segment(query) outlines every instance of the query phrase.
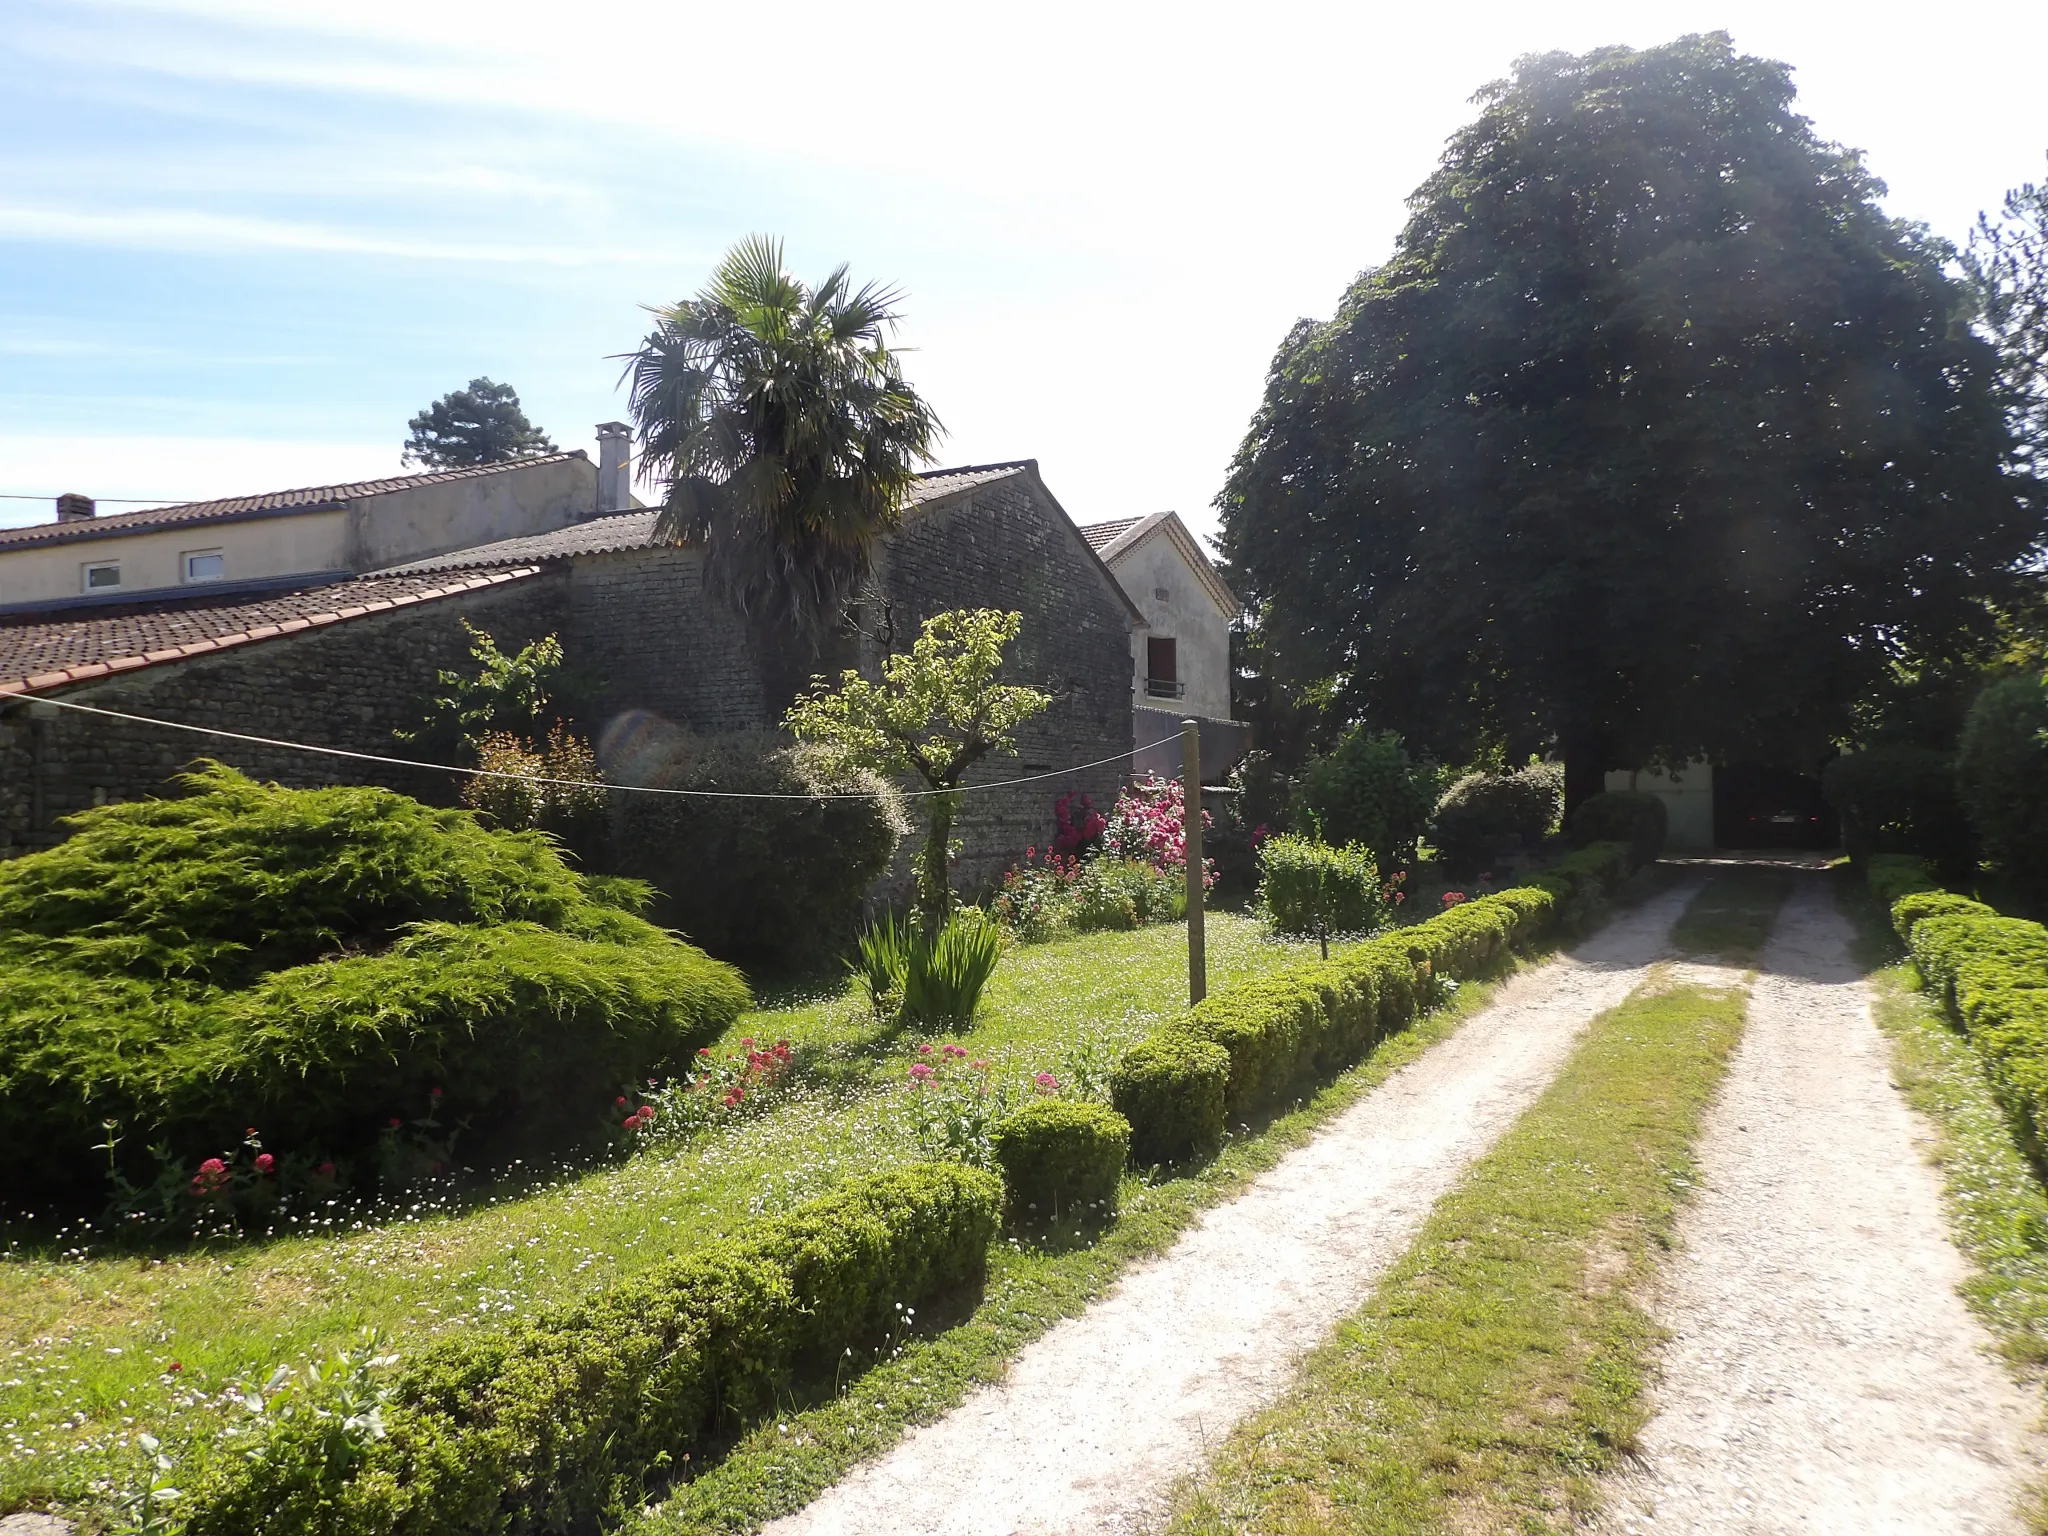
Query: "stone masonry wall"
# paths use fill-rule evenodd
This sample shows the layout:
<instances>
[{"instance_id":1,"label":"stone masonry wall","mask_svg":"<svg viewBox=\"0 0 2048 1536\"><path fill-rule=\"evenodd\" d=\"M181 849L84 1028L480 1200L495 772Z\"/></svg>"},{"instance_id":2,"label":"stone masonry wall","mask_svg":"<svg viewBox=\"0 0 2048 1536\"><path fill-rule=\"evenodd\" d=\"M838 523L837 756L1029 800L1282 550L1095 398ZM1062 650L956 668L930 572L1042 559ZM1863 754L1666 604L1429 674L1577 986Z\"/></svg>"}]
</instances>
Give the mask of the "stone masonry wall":
<instances>
[{"instance_id":1,"label":"stone masonry wall","mask_svg":"<svg viewBox=\"0 0 2048 1536\"><path fill-rule=\"evenodd\" d=\"M163 719L404 758L413 751L393 733L415 725L442 669L468 667L469 640L458 622L466 617L511 650L562 626L564 583L558 574L543 575L170 664L64 690L63 699ZM57 818L97 804L167 793L169 780L200 757L215 757L256 777L298 787L343 783L381 783L438 803L454 802L454 778L120 722L20 702L0 708L0 858L52 844L63 837Z\"/></svg>"},{"instance_id":2,"label":"stone masonry wall","mask_svg":"<svg viewBox=\"0 0 2048 1536\"><path fill-rule=\"evenodd\" d=\"M1026 473L911 511L881 552L875 581L887 603L883 613L867 602L860 616L866 665L873 666L887 645L907 650L926 617L954 608L993 607L1021 612L1024 625L1005 668L1006 680L1045 689L1055 704L1019 732L1019 755L987 759L970 774L969 783L1022 777L1127 753L1133 746L1129 632L1133 621L1064 514ZM989 887L1031 846L1046 847L1054 831L1053 801L1069 789L1087 793L1106 814L1128 775L1128 764L1113 762L1012 789L966 794L958 834L963 846L955 871L955 887L970 893ZM898 862L900 881L921 833L914 833Z\"/></svg>"}]
</instances>

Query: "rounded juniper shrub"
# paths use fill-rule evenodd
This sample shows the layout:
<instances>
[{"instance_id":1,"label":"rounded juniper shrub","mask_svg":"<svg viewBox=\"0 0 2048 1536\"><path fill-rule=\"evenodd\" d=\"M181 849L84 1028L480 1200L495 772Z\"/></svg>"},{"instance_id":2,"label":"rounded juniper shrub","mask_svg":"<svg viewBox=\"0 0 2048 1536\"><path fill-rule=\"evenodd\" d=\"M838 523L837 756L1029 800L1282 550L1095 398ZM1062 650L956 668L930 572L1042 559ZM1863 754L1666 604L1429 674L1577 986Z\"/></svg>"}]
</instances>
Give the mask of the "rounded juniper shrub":
<instances>
[{"instance_id":1,"label":"rounded juniper shrub","mask_svg":"<svg viewBox=\"0 0 2048 1536\"><path fill-rule=\"evenodd\" d=\"M1005 1117L993 1131L994 1150L1007 1190L1010 1219L1024 1223L1105 1218L1116 1211L1119 1182L1131 1147L1131 1124L1120 1113L1095 1103L1041 1098L1030 1102Z\"/></svg>"},{"instance_id":2,"label":"rounded juniper shrub","mask_svg":"<svg viewBox=\"0 0 2048 1536\"><path fill-rule=\"evenodd\" d=\"M103 807L69 819L70 838L55 848L0 864L0 1151L45 1209L106 1199L109 1176L143 1184L260 1139L265 1170L326 1163L365 1174L380 1161L387 1130L411 1135L429 1121L448 1159L464 1121L462 1157L558 1146L590 1129L617 1084L660 1069L719 1034L751 1001L739 974L626 910L644 890L579 878L544 836L487 831L467 812L437 810L372 787L289 791L215 766L187 777L185 798ZM169 1170L151 1168L154 1147L168 1153Z\"/></svg>"}]
</instances>

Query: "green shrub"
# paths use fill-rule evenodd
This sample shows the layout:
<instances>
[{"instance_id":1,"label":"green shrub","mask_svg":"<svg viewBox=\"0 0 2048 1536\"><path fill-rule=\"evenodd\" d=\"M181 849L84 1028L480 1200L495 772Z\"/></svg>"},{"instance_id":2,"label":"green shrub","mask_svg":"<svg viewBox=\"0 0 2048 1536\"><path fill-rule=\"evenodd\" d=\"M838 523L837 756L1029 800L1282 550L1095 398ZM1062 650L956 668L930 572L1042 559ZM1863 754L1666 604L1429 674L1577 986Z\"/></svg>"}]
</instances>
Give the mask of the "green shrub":
<instances>
[{"instance_id":1,"label":"green shrub","mask_svg":"<svg viewBox=\"0 0 2048 1536\"><path fill-rule=\"evenodd\" d=\"M1631 873L1632 863L1627 845L1609 842L1574 852L1526 885L1460 904L1424 922L1374 938L1328 961L1310 962L1236 984L1212 996L1143 1038L1123 1057L1113 1077L1112 1100L1132 1125L1133 1157L1142 1164L1210 1154L1219 1145L1226 1126L1282 1105L1304 1082L1342 1070L1433 1003L1443 983L1497 972L1516 949L1534 942L1559 924L1567 912L1588 910Z\"/></svg>"},{"instance_id":2,"label":"green shrub","mask_svg":"<svg viewBox=\"0 0 2048 1536\"><path fill-rule=\"evenodd\" d=\"M921 930L915 930L905 956L906 963L900 986L902 1019L907 1024L929 1030L963 1030L972 1024L985 986L1001 957L1001 938L996 926L978 912L956 909L936 938L927 938Z\"/></svg>"},{"instance_id":3,"label":"green shrub","mask_svg":"<svg viewBox=\"0 0 2048 1536\"><path fill-rule=\"evenodd\" d=\"M1974 865L1972 834L1957 792L1952 754L1911 745L1880 745L1838 757L1827 765L1822 776L1823 795L1839 814L1844 845L1859 867L1874 855L1915 855L1927 859L1953 879L1966 875Z\"/></svg>"},{"instance_id":4,"label":"green shrub","mask_svg":"<svg viewBox=\"0 0 2048 1536\"><path fill-rule=\"evenodd\" d=\"M999 1122L994 1133L994 1150L1003 1175L1013 1218L1043 1220L1085 1212L1102 1218L1115 1213L1121 1175L1131 1147L1131 1126L1124 1116L1100 1105L1070 1100L1040 1099L1028 1102Z\"/></svg>"},{"instance_id":5,"label":"green shrub","mask_svg":"<svg viewBox=\"0 0 2048 1536\"><path fill-rule=\"evenodd\" d=\"M2015 879L2037 889L2048 884L2048 674L2007 677L1986 687L1971 707L1957 751L1955 769L1959 795L1984 854Z\"/></svg>"},{"instance_id":6,"label":"green shrub","mask_svg":"<svg viewBox=\"0 0 2048 1536\"><path fill-rule=\"evenodd\" d=\"M1926 861L1914 855L1875 853L1865 859L1863 871L1868 888L1889 908L1906 895L1938 889L1939 885Z\"/></svg>"},{"instance_id":7,"label":"green shrub","mask_svg":"<svg viewBox=\"0 0 2048 1536\"><path fill-rule=\"evenodd\" d=\"M1314 816L1321 836L1333 844L1361 844L1389 869L1413 864L1418 842L1428 827L1441 789L1441 770L1433 763L1413 761L1396 732L1367 732L1363 727L1354 727L1342 736L1330 754L1309 764L1300 796Z\"/></svg>"},{"instance_id":8,"label":"green shrub","mask_svg":"<svg viewBox=\"0 0 2048 1536\"><path fill-rule=\"evenodd\" d=\"M1497 855L1515 845L1531 846L1555 828L1561 810L1563 781L1562 768L1554 764L1533 764L1508 774L1470 773L1457 780L1444 794L1436 806L1428 837L1447 868L1461 876L1492 867Z\"/></svg>"},{"instance_id":9,"label":"green shrub","mask_svg":"<svg viewBox=\"0 0 2048 1536\"><path fill-rule=\"evenodd\" d=\"M1177 920L1186 916L1185 875L1164 870L1142 860L1103 856L1084 861L1070 891L1071 905L1069 923L1078 931L1127 930L1149 922Z\"/></svg>"},{"instance_id":10,"label":"green shrub","mask_svg":"<svg viewBox=\"0 0 2048 1536\"><path fill-rule=\"evenodd\" d=\"M1893 917L1927 986L1961 1026L1983 1060L1997 1096L2018 1125L2036 1160L2048 1153L2048 927L2001 915L1991 908L1947 893L1923 892L1904 897L1893 906Z\"/></svg>"},{"instance_id":11,"label":"green shrub","mask_svg":"<svg viewBox=\"0 0 2048 1536\"><path fill-rule=\"evenodd\" d=\"M898 792L874 774L830 770L817 752L763 732L697 737L640 716L606 731L599 746L611 781L657 787L784 795L851 795L855 798L769 801L631 794L615 796L610 837L597 848L578 848L590 865L646 880L661 893L654 916L715 955L752 966L792 967L843 954L854 940L866 892L888 868L908 824Z\"/></svg>"},{"instance_id":12,"label":"green shrub","mask_svg":"<svg viewBox=\"0 0 2048 1536\"><path fill-rule=\"evenodd\" d=\"M876 1343L898 1306L963 1285L981 1270L1001 1213L1002 1187L992 1175L953 1164L926 1164L862 1179L744 1235L670 1261L648 1274L501 1332L477 1330L435 1344L405 1366L384 1412L385 1430L337 1468L332 1422L286 1419L246 1457L226 1461L193 1498L190 1536L530 1536L609 1527L675 1474L685 1454L769 1408L793 1378L830 1372L840 1351Z\"/></svg>"},{"instance_id":13,"label":"green shrub","mask_svg":"<svg viewBox=\"0 0 2048 1536\"><path fill-rule=\"evenodd\" d=\"M0 957L31 956L99 974L154 977L234 988L266 972L340 953L383 948L413 922L530 922L562 929L590 902L584 888L544 836L486 831L466 812L433 809L387 790L363 787L293 790L257 783L222 765L210 764L178 781L189 792L179 798L112 804L65 819L71 835L51 849L0 864Z\"/></svg>"},{"instance_id":14,"label":"green shrub","mask_svg":"<svg viewBox=\"0 0 2048 1536\"><path fill-rule=\"evenodd\" d=\"M879 1016L892 1014L900 1004L904 979L910 963L910 953L915 937L914 927L907 922L899 923L894 913L885 913L880 920L870 925L859 937L855 957L848 963L868 1001L870 1011Z\"/></svg>"},{"instance_id":15,"label":"green shrub","mask_svg":"<svg viewBox=\"0 0 2048 1536\"><path fill-rule=\"evenodd\" d=\"M1363 932L1379 925L1385 916L1379 875L1370 850L1360 843L1337 847L1312 838L1286 834L1267 839L1258 853L1261 880L1258 898L1275 930L1285 934L1325 937L1333 933Z\"/></svg>"},{"instance_id":16,"label":"green shrub","mask_svg":"<svg viewBox=\"0 0 2048 1536\"><path fill-rule=\"evenodd\" d=\"M1621 842L1596 842L1577 850L1530 877L1529 886L1551 893L1556 903L1554 919L1558 927L1568 932L1582 926L1603 908L1606 895L1637 867L1633 849Z\"/></svg>"},{"instance_id":17,"label":"green shrub","mask_svg":"<svg viewBox=\"0 0 2048 1536\"><path fill-rule=\"evenodd\" d=\"M1225 1130L1225 1095L1231 1067L1230 1055L1224 1048L1181 1023L1149 1033L1121 1057L1111 1077L1112 1103L1132 1127L1131 1156L1140 1165L1175 1163L1187 1158L1213 1155L1221 1146Z\"/></svg>"},{"instance_id":18,"label":"green shrub","mask_svg":"<svg viewBox=\"0 0 2048 1536\"><path fill-rule=\"evenodd\" d=\"M191 778L189 799L103 808L76 818L70 841L0 868L0 1151L40 1203L90 1198L109 1167L93 1150L115 1121L124 1175L148 1183L147 1149L159 1145L187 1166L237 1145L254 1125L272 1154L363 1155L390 1116L414 1114L435 1092L448 1120L474 1123L467 1148L532 1147L581 1133L615 1086L677 1059L723 1030L750 1002L741 977L620 906L645 897L632 882L581 882L542 837L484 831L467 813L435 811L381 789L286 791L215 767Z\"/></svg>"},{"instance_id":19,"label":"green shrub","mask_svg":"<svg viewBox=\"0 0 2048 1536\"><path fill-rule=\"evenodd\" d=\"M1654 862L1662 852L1667 835L1668 817L1663 797L1641 791L1605 791L1589 797L1573 809L1568 830L1573 844L1580 847L1603 842L1619 842L1628 845L1632 859L1637 866Z\"/></svg>"}]
</instances>

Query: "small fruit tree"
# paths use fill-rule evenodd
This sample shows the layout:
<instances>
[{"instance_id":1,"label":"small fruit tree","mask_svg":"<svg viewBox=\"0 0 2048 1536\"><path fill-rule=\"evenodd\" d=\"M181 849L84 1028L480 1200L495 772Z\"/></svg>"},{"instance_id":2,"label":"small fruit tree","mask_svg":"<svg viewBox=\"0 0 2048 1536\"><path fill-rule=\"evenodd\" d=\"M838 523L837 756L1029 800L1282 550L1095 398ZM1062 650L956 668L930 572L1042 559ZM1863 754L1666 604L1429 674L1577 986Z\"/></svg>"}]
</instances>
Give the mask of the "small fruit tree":
<instances>
[{"instance_id":1,"label":"small fruit tree","mask_svg":"<svg viewBox=\"0 0 2048 1536\"><path fill-rule=\"evenodd\" d=\"M1015 751L1013 730L1051 705L1051 697L1040 690L998 682L1005 647L1021 633L1020 613L980 609L943 612L927 620L910 651L886 658L879 683L846 670L835 688L821 679L788 710L784 724L800 740L815 744L846 767L921 778L929 792L920 798L928 814L928 830L918 867L917 900L920 922L928 934L938 934L951 914L949 863L961 783L974 764L993 753Z\"/></svg>"}]
</instances>

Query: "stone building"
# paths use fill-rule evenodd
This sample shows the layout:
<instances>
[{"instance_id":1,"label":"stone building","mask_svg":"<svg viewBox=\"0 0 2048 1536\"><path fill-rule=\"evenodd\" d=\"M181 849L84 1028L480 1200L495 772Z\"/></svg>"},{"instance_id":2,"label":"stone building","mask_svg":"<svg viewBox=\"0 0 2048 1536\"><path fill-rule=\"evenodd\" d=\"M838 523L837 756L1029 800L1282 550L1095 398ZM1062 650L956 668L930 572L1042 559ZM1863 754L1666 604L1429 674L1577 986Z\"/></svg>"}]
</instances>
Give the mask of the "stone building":
<instances>
[{"instance_id":1,"label":"stone building","mask_svg":"<svg viewBox=\"0 0 2048 1536\"><path fill-rule=\"evenodd\" d=\"M1178 514L1168 511L1086 526L1080 530L1147 622L1131 635L1136 770L1171 777L1180 773L1181 748L1173 738L1184 718L1199 719L1204 782L1220 781L1250 746L1249 727L1232 723L1231 631L1243 608Z\"/></svg>"},{"instance_id":2,"label":"stone building","mask_svg":"<svg viewBox=\"0 0 2048 1536\"><path fill-rule=\"evenodd\" d=\"M469 666L464 619L510 648L557 633L571 661L598 678L590 731L640 710L701 732L773 725L774 658L761 657L736 617L702 588L702 550L657 543L652 510L592 516L535 534L480 543L346 578L274 583L261 590L178 592L148 600L0 614L0 857L57 841L59 817L90 805L164 792L165 780L202 755L290 785L375 781L438 801L452 800L459 777L80 712L53 701L189 726L387 757L410 755L395 733L418 723L440 670ZM1131 635L1145 620L1042 482L1033 461L937 471L921 477L898 529L883 541L845 660L869 668L914 638L924 617L959 606L1018 609L1025 621L1007 673L1054 694L1054 706L1020 732L1020 756L982 763L973 780L1055 774L1036 784L967 796L962 883L987 882L1048 831L1052 798L1067 788L1113 799L1132 747Z\"/></svg>"},{"instance_id":3,"label":"stone building","mask_svg":"<svg viewBox=\"0 0 2048 1536\"><path fill-rule=\"evenodd\" d=\"M594 468L581 450L475 467L235 497L101 516L93 499L76 493L58 498L55 522L0 530L0 613L164 601L203 591L215 596L329 582L405 561L514 536L543 532L634 505L624 492L625 427L609 423L599 429L602 464Z\"/></svg>"}]
</instances>

